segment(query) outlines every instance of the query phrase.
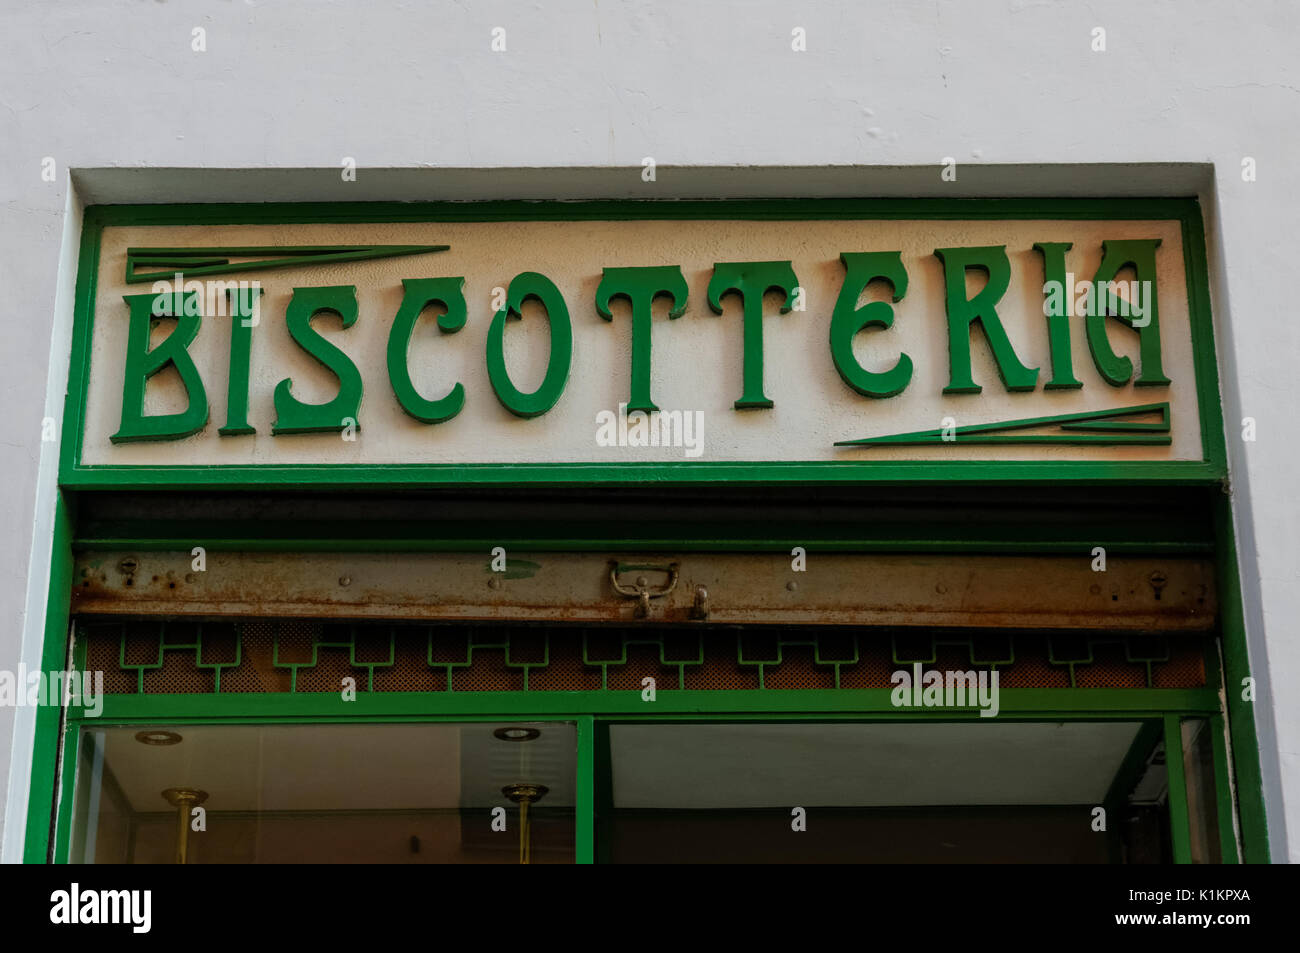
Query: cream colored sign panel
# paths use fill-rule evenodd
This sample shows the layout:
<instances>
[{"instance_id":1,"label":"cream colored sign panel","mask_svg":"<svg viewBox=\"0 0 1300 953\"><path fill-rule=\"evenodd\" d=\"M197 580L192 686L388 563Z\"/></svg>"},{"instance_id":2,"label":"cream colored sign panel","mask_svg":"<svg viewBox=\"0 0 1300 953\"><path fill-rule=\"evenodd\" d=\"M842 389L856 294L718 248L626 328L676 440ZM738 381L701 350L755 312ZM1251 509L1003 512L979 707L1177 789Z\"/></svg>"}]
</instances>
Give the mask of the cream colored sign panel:
<instances>
[{"instance_id":1,"label":"cream colored sign panel","mask_svg":"<svg viewBox=\"0 0 1300 953\"><path fill-rule=\"evenodd\" d=\"M688 221L656 220L105 227L98 269L81 457L82 466L236 466L532 463L640 464L808 461L872 464L899 461L1201 461L1203 456L1183 244L1178 221ZM170 249L340 245L447 245L446 250L424 254L224 273L205 280L256 281L262 290L258 323L252 330L247 413L252 434L225 435L232 335L229 316L205 315L189 350L210 405L209 422L196 433L177 439L112 442L122 425L130 323L124 296L150 292L151 284L125 282L128 248ZM1105 335L1115 354L1133 360L1133 378L1117 387L1098 372L1082 315L1068 317L1069 347L1076 389L1046 389L1054 371L1044 291L1044 261L1034 243L1069 242L1064 265L1076 284L1063 289L1069 307L1102 262L1104 241L1153 240L1161 363L1169 383L1141 387L1140 331L1118 318L1105 319ZM572 366L557 402L538 417L518 417L499 402L488 372L489 327L513 278L526 271L544 275L561 293L572 322ZM1038 371L1031 390L1012 391L1005 386L982 323L970 325L970 372L979 393L944 393L952 375L944 263L935 248L1005 246L1011 279L995 310L1018 362ZM294 289L355 285L358 320L345 330L336 314L318 313L311 325L357 366L364 388L355 424L330 433L274 433L276 386L288 378L293 397L304 403L326 403L339 392L339 379L295 342L285 320ZM886 371L908 354L913 372L900 393L883 398L859 394L837 371L830 344L832 316L847 275L841 253L898 251L909 282L888 326L864 329L852 339L853 358L865 371ZM632 323L628 299L615 299L607 321L596 310L603 269L679 265L690 294L681 317L669 320L667 299L654 302L650 379L654 403L678 426L658 441L660 419L620 418L632 390ZM457 333L439 332L433 306L416 323L406 360L418 394L432 400L463 384L464 409L443 423L424 423L404 412L389 378L388 337L403 297L403 279L463 276L467 321ZM799 284L793 299L769 291L762 320L762 388L772 407L736 409L745 385L741 299L723 296L720 316L708 304L715 263L788 261ZM546 372L551 336L543 307L531 299L504 331L504 363L517 390L536 390ZM174 367L148 378L144 402L146 415L182 412L191 399ZM1069 425L1071 417L1166 403L1169 409L1111 419L1145 427ZM836 446L842 441L930 432L913 443ZM857 303L891 300L886 285L870 284ZM1017 425L984 434L1017 438L997 443L973 439L982 425ZM986 280L983 271L970 270L964 298L975 298ZM152 346L162 344L177 322L162 318L152 332ZM1117 274L1122 298L1131 267ZM1054 418L1034 428L1019 423L1037 418ZM1150 442L1124 442L1135 432Z\"/></svg>"}]
</instances>

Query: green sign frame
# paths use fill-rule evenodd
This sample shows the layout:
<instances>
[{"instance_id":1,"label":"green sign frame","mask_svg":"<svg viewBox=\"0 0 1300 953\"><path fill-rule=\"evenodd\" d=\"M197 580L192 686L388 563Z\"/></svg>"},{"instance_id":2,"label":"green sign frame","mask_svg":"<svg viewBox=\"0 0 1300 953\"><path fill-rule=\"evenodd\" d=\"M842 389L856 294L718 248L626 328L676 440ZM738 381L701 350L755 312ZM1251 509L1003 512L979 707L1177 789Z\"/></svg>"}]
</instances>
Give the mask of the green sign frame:
<instances>
[{"instance_id":1,"label":"green sign frame","mask_svg":"<svg viewBox=\"0 0 1300 953\"><path fill-rule=\"evenodd\" d=\"M1013 484L1045 480L1073 484L1118 481L1153 484L1205 484L1224 481L1227 471L1202 218L1196 199L1140 198L1136 199L815 199L672 201L258 204L94 206L86 209L77 276L72 352L60 463L60 483L68 489L176 487L214 489L482 484L525 485L788 483L940 483L954 481ZM1203 454L1201 461L823 461L619 463L351 464L191 466L84 465L81 460L101 236L105 227L127 225L201 225L396 222L460 222L656 220L700 220L1108 220L1177 220L1181 226ZM352 256L374 253L350 249Z\"/></svg>"}]
</instances>

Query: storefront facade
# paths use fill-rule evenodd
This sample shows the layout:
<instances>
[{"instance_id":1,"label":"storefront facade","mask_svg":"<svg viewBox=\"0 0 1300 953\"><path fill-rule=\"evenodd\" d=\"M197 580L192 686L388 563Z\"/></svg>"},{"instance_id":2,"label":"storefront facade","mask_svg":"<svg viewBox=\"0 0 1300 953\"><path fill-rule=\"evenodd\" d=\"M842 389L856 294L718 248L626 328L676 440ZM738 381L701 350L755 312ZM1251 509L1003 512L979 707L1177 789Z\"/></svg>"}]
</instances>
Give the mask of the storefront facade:
<instances>
[{"instance_id":1,"label":"storefront facade","mask_svg":"<svg viewBox=\"0 0 1300 953\"><path fill-rule=\"evenodd\" d=\"M1242 672L1242 623L1221 490L1226 470L1199 207L1191 200L917 202L792 200L763 202L147 207L89 209L81 252L56 558L46 656L49 672L71 662L74 702L42 711L26 856L63 862L831 861L1240 862L1265 851L1252 712L1221 690Z\"/></svg>"},{"instance_id":2,"label":"storefront facade","mask_svg":"<svg viewBox=\"0 0 1300 953\"><path fill-rule=\"evenodd\" d=\"M941 860L1256 862L1294 860L1297 706L1285 690L1300 663L1287 634L1298 600L1288 384L1297 335L1283 316L1289 293L1286 157L1293 154L1286 8L1250 16L1102 3L1095 23L1053 8L886 5L885 10L643 9L469 11L266 7L203 12L74 4L13 14L2 185L11 216L0 261L20 328L0 352L11 436L0 577L0 740L5 862L227 861L535 862ZM329 55L328 96L284 80L317 73ZM383 49L382 64L339 43L344 34Z\"/></svg>"}]
</instances>

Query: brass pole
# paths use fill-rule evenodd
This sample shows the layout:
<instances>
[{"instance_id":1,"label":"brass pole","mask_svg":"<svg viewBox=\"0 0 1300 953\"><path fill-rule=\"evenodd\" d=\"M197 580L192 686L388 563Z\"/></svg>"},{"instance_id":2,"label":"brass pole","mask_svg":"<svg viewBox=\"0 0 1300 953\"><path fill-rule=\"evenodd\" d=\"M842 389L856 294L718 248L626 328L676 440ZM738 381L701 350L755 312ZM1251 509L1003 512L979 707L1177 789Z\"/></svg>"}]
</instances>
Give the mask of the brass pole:
<instances>
[{"instance_id":1,"label":"brass pole","mask_svg":"<svg viewBox=\"0 0 1300 953\"><path fill-rule=\"evenodd\" d=\"M541 799L549 790L546 786L526 783L517 783L503 787L502 792L509 800L520 805L520 864L531 864L531 836L528 805Z\"/></svg>"},{"instance_id":2,"label":"brass pole","mask_svg":"<svg viewBox=\"0 0 1300 953\"><path fill-rule=\"evenodd\" d=\"M175 862L182 865L187 864L188 836L190 829L191 810L194 806L202 804L209 796L207 792L191 788L170 788L162 791L162 797L177 810L177 821Z\"/></svg>"},{"instance_id":3,"label":"brass pole","mask_svg":"<svg viewBox=\"0 0 1300 953\"><path fill-rule=\"evenodd\" d=\"M528 816L529 801L525 799L520 801L520 824L521 836L520 849L520 864L530 864L530 834Z\"/></svg>"}]
</instances>

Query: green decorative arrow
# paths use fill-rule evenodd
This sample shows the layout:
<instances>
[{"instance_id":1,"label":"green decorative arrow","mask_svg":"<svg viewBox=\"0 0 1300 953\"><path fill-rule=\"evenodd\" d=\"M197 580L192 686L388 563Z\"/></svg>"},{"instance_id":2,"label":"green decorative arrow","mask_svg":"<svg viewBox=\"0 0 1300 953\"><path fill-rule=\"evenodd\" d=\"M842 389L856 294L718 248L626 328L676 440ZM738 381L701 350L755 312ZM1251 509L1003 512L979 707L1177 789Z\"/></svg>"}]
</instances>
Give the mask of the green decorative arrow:
<instances>
[{"instance_id":1,"label":"green decorative arrow","mask_svg":"<svg viewBox=\"0 0 1300 953\"><path fill-rule=\"evenodd\" d=\"M834 446L927 445L946 443L974 444L1171 445L1171 411L1168 401L1103 411L1059 415L988 424L972 425L948 429L949 439L944 439L944 429L917 432L836 442ZM1010 434L1005 432L1055 425L1062 432L1043 434ZM1160 413L1161 422L1147 423L1125 419L1133 416Z\"/></svg>"},{"instance_id":2,"label":"green decorative arrow","mask_svg":"<svg viewBox=\"0 0 1300 953\"><path fill-rule=\"evenodd\" d=\"M172 276L179 271L186 278L293 266L358 261L438 252L450 249L449 245L319 245L315 246L270 246L159 248L127 248L126 283L149 282ZM230 262L230 257L256 257L275 256L253 261ZM142 267L160 269L147 272L138 271Z\"/></svg>"}]
</instances>

